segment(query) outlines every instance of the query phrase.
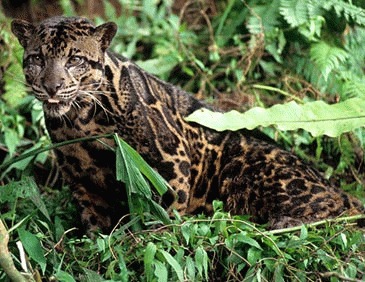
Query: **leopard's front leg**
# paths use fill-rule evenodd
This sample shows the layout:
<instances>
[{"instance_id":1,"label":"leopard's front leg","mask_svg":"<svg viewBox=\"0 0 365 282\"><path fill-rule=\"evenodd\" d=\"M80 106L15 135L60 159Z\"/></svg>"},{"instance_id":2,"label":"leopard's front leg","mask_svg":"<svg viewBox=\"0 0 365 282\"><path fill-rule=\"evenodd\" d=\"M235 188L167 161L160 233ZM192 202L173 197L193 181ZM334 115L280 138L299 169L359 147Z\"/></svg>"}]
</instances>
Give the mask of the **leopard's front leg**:
<instances>
[{"instance_id":1,"label":"leopard's front leg","mask_svg":"<svg viewBox=\"0 0 365 282\"><path fill-rule=\"evenodd\" d=\"M90 187L87 187L81 183L79 183L71 187L74 199L76 200L80 209L81 221L89 237L98 231L105 233L109 232L123 215L128 214L127 207L121 203L123 198L124 197L115 191L106 191L102 189L95 191L90 191ZM124 190L121 186L121 189L117 189L119 192Z\"/></svg>"},{"instance_id":2,"label":"leopard's front leg","mask_svg":"<svg viewBox=\"0 0 365 282\"><path fill-rule=\"evenodd\" d=\"M173 210L176 210L180 215L184 215L187 213L190 195L190 191L191 185L190 183L191 179L190 160L186 157L182 158L177 156L165 155L163 157L164 161L160 162L156 165L154 167L160 174L169 184L173 190L174 195L168 192L163 197L163 201L167 208L168 213L173 217Z\"/></svg>"}]
</instances>

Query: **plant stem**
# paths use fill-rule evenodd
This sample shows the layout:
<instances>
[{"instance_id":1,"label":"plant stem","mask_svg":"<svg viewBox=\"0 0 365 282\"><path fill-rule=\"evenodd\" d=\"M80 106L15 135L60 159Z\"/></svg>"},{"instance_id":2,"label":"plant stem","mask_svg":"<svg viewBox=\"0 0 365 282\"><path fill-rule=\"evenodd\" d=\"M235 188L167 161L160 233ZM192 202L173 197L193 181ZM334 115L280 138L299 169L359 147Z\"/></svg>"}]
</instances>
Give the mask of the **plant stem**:
<instances>
[{"instance_id":1,"label":"plant stem","mask_svg":"<svg viewBox=\"0 0 365 282\"><path fill-rule=\"evenodd\" d=\"M351 216L335 218L333 219L326 219L319 221L307 224L305 225L309 228L314 227L328 223L337 223L345 221L355 221L361 219L365 219L365 215L359 215ZM298 226L290 227L289 228L277 229L264 232L262 233L267 234L273 234L271 235L277 234L281 234L290 232L299 231L301 230L301 225Z\"/></svg>"},{"instance_id":2,"label":"plant stem","mask_svg":"<svg viewBox=\"0 0 365 282\"><path fill-rule=\"evenodd\" d=\"M26 159L26 158L34 156L46 151L52 150L56 148L68 145L79 142L97 140L95 139L104 138L109 138L115 134L113 133L109 133L111 134L106 134L93 136L89 136L65 141L47 146L43 148L40 148L35 150L11 159L7 161L0 165L0 170L2 170L11 165L22 160Z\"/></svg>"},{"instance_id":3,"label":"plant stem","mask_svg":"<svg viewBox=\"0 0 365 282\"><path fill-rule=\"evenodd\" d=\"M9 252L8 247L9 235L1 219L0 222L0 265L3 269L6 274L7 274L11 281L18 282L23 282L30 281L24 277L16 268L13 261L10 253Z\"/></svg>"},{"instance_id":4,"label":"plant stem","mask_svg":"<svg viewBox=\"0 0 365 282\"><path fill-rule=\"evenodd\" d=\"M303 103L303 101L297 97L287 92L277 88L265 85L264 85L255 84L251 86L256 89L260 89L264 90L277 92L287 97L289 97L296 101L297 102L301 104Z\"/></svg>"}]
</instances>

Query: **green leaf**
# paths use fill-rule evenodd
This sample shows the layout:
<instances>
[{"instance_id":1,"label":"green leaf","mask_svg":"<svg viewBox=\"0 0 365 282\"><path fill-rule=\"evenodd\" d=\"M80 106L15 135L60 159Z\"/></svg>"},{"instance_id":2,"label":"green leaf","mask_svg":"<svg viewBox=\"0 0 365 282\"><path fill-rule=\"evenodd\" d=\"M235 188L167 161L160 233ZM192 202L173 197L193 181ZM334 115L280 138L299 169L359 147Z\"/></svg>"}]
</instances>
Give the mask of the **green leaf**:
<instances>
[{"instance_id":1,"label":"green leaf","mask_svg":"<svg viewBox=\"0 0 365 282\"><path fill-rule=\"evenodd\" d=\"M144 259L144 264L147 281L152 281L153 276L153 269L152 267L155 256L157 249L156 245L154 243L150 242L149 242L145 250Z\"/></svg>"},{"instance_id":2,"label":"green leaf","mask_svg":"<svg viewBox=\"0 0 365 282\"><path fill-rule=\"evenodd\" d=\"M131 214L139 214L142 216L145 211L149 211L160 220L167 224L171 222L166 211L152 199L152 192L144 176L149 180L160 195L164 194L168 189L172 190L169 185L155 170L150 167L136 151L123 140L116 135L115 134L114 139L117 145L116 150L116 168L117 180L125 182L127 191L128 204Z\"/></svg>"},{"instance_id":3,"label":"green leaf","mask_svg":"<svg viewBox=\"0 0 365 282\"><path fill-rule=\"evenodd\" d=\"M31 196L34 191L33 189L28 189L29 186L33 187L32 186L32 182L35 182L29 177L25 177L19 181L14 181L0 187L0 203L4 203L8 201L14 201L18 198L27 198Z\"/></svg>"},{"instance_id":4,"label":"green leaf","mask_svg":"<svg viewBox=\"0 0 365 282\"><path fill-rule=\"evenodd\" d=\"M100 282L105 281L98 273L92 270L85 268L83 268L83 270L86 276L84 281L89 282Z\"/></svg>"},{"instance_id":5,"label":"green leaf","mask_svg":"<svg viewBox=\"0 0 365 282\"><path fill-rule=\"evenodd\" d=\"M20 141L20 139L17 132L15 130L8 128L10 129L5 130L4 134L4 138L5 144L9 151L9 155L12 156L15 152L16 148Z\"/></svg>"},{"instance_id":6,"label":"green leaf","mask_svg":"<svg viewBox=\"0 0 365 282\"><path fill-rule=\"evenodd\" d=\"M284 275L284 265L282 264L280 264L276 266L274 272L274 281L277 282L285 282Z\"/></svg>"},{"instance_id":7,"label":"green leaf","mask_svg":"<svg viewBox=\"0 0 365 282\"><path fill-rule=\"evenodd\" d=\"M314 63L316 67L318 67L323 76L323 80L327 81L329 74L335 69L339 68L340 64L346 62L349 56L348 52L343 49L330 44L324 41L320 41L311 45L310 52L310 58Z\"/></svg>"},{"instance_id":8,"label":"green leaf","mask_svg":"<svg viewBox=\"0 0 365 282\"><path fill-rule=\"evenodd\" d=\"M348 4L346 1L330 0L326 0L328 1L323 1L323 6L322 6L325 10L329 10L334 9L338 17L339 16L343 15L345 17L348 22L350 20L348 19L353 19L356 23L360 25L365 26L365 22L364 9L360 7L353 5L353 1L349 1ZM358 3L362 3L360 0Z\"/></svg>"},{"instance_id":9,"label":"green leaf","mask_svg":"<svg viewBox=\"0 0 365 282\"><path fill-rule=\"evenodd\" d=\"M155 272L154 272L157 278L158 278L158 282L167 282L168 280L168 272L166 266L160 261L156 260L154 263L155 267Z\"/></svg>"},{"instance_id":10,"label":"green leaf","mask_svg":"<svg viewBox=\"0 0 365 282\"><path fill-rule=\"evenodd\" d=\"M232 237L234 240L234 241L242 243L247 244L260 250L262 250L261 246L259 245L257 241L249 237L247 233L245 232L239 232L241 233L231 235L231 239Z\"/></svg>"},{"instance_id":11,"label":"green leaf","mask_svg":"<svg viewBox=\"0 0 365 282\"><path fill-rule=\"evenodd\" d=\"M143 61L138 61L136 62L138 66L139 66L150 73L156 75L161 76L168 73L177 65L178 61L174 56L170 55L165 55L167 56L147 60Z\"/></svg>"},{"instance_id":12,"label":"green leaf","mask_svg":"<svg viewBox=\"0 0 365 282\"><path fill-rule=\"evenodd\" d=\"M24 247L30 258L31 258L36 262L38 263L41 268L43 274L45 272L46 266L46 259L44 255L44 252L40 243L40 241L38 237L26 230L22 227L21 227L17 229L19 237Z\"/></svg>"},{"instance_id":13,"label":"green leaf","mask_svg":"<svg viewBox=\"0 0 365 282\"><path fill-rule=\"evenodd\" d=\"M184 281L183 269L182 268L179 263L178 263L174 257L173 257L167 252L163 250L158 250L164 257L166 261L174 270L177 275L179 281Z\"/></svg>"},{"instance_id":14,"label":"green leaf","mask_svg":"<svg viewBox=\"0 0 365 282\"><path fill-rule=\"evenodd\" d=\"M194 232L192 232L192 227L191 229L192 225L189 223L184 223L181 227L181 231L183 238L184 236L185 242L188 246L189 245L190 239L194 236Z\"/></svg>"},{"instance_id":15,"label":"green leaf","mask_svg":"<svg viewBox=\"0 0 365 282\"><path fill-rule=\"evenodd\" d=\"M186 256L186 268L189 281L193 281L197 280L194 278L196 278L195 271L195 264L193 260L189 255L187 258Z\"/></svg>"},{"instance_id":16,"label":"green leaf","mask_svg":"<svg viewBox=\"0 0 365 282\"><path fill-rule=\"evenodd\" d=\"M301 227L300 239L302 240L306 240L308 236L308 232L307 227L303 224Z\"/></svg>"},{"instance_id":17,"label":"green leaf","mask_svg":"<svg viewBox=\"0 0 365 282\"><path fill-rule=\"evenodd\" d=\"M307 22L308 18L307 3L307 1L299 0L281 0L280 3L281 7L280 8L280 13L284 18L290 25L292 27L296 27L302 24Z\"/></svg>"},{"instance_id":18,"label":"green leaf","mask_svg":"<svg viewBox=\"0 0 365 282\"><path fill-rule=\"evenodd\" d=\"M276 105L266 109L258 107L253 108L243 114L236 111L231 111L226 113L214 112L207 109L199 109L187 117L186 121L195 122L218 131L233 130L233 131L245 128L250 130L260 126L266 127L272 125L276 125L281 130L292 130L303 129L309 132L314 136L327 135L331 137L336 137L345 132L351 131L365 125L365 99L353 98L340 103L329 105L322 101L309 102L303 105L299 105L293 101L286 104Z\"/></svg>"},{"instance_id":19,"label":"green leaf","mask_svg":"<svg viewBox=\"0 0 365 282\"><path fill-rule=\"evenodd\" d=\"M6 70L3 77L5 84L4 89L5 87L5 92L2 97L11 107L15 108L27 94L26 88L24 80L24 77L19 75L23 72L22 65L14 61Z\"/></svg>"},{"instance_id":20,"label":"green leaf","mask_svg":"<svg viewBox=\"0 0 365 282\"><path fill-rule=\"evenodd\" d=\"M200 246L199 246L196 251L195 256L195 264L201 277L203 277L203 273L204 273L205 279L208 280L208 256L205 250Z\"/></svg>"},{"instance_id":21,"label":"green leaf","mask_svg":"<svg viewBox=\"0 0 365 282\"><path fill-rule=\"evenodd\" d=\"M56 277L58 281L63 282L75 282L76 280L68 273L64 271L60 270L55 274L55 278Z\"/></svg>"},{"instance_id":22,"label":"green leaf","mask_svg":"<svg viewBox=\"0 0 365 282\"><path fill-rule=\"evenodd\" d=\"M138 169L139 170L140 170L143 175L145 175L152 184L156 189L159 194L162 195L168 190L172 190L172 189L163 177L162 177L144 161L142 157L128 144L123 140L119 138L119 142L117 142L119 148L122 148L125 153L126 157L128 154L128 160L133 161Z\"/></svg>"},{"instance_id":23,"label":"green leaf","mask_svg":"<svg viewBox=\"0 0 365 282\"><path fill-rule=\"evenodd\" d=\"M247 258L248 262L252 265L256 264L261 258L262 260L262 251L259 249L255 247L250 247L247 252Z\"/></svg>"}]
</instances>

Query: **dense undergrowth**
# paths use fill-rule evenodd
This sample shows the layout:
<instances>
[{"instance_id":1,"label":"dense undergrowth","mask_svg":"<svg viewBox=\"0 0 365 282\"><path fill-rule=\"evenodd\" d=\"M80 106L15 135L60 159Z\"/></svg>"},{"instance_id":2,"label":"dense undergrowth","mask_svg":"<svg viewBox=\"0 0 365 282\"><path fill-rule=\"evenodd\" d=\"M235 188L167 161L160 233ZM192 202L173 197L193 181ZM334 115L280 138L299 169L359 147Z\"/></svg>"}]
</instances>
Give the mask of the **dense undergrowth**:
<instances>
[{"instance_id":1,"label":"dense undergrowth","mask_svg":"<svg viewBox=\"0 0 365 282\"><path fill-rule=\"evenodd\" d=\"M215 203L215 214L211 217L203 216L178 218L169 221L152 199L149 189L139 186L130 202L134 216L130 222L121 224L109 235L98 234L94 239L83 237L75 227L77 214L68 190L60 180L42 117L41 105L26 91L21 68L22 51L9 29L10 20L0 12L0 74L5 70L0 86L0 209L1 222L6 226L0 233L0 242L5 243L5 228L10 236L8 247L17 269L34 274L34 280L81 281L289 281L360 281L365 279L365 233L349 218L286 230L267 232L263 226L254 226L243 216L232 216L222 211L221 203ZM96 22L115 21L120 27L111 49L136 61L145 69L225 109L247 110L253 106L268 107L275 104L285 104L291 101L304 105L317 100L340 104L355 98L364 101L365 11L362 1L314 1L308 0L238 1L216 1L217 13L199 1L188 1L181 14L171 14L169 1L122 1L123 11L117 11L105 0L105 18L94 17ZM329 180L364 201L364 153L365 127L353 127L350 119L345 125L352 129L333 138L326 136L313 136L305 130L281 131L274 126L261 128L272 138L321 170ZM120 176L123 181L146 177L162 192L166 187L128 148L126 144L122 143L116 147L120 162L129 158L127 165L134 168L135 176ZM71 1L61 1L65 14L74 15ZM0 268L0 281L9 281L9 277ZM364 117L361 111L351 118L358 120ZM7 251L3 244L0 248L0 255ZM334 112L331 118L335 121L340 119Z\"/></svg>"}]
</instances>

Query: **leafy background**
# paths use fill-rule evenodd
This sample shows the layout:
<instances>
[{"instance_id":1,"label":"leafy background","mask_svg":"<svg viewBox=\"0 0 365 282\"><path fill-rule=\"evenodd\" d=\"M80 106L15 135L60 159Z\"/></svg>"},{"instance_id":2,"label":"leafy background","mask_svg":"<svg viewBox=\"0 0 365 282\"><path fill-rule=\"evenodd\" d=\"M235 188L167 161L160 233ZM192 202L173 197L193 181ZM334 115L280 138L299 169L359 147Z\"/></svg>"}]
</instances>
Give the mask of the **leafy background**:
<instances>
[{"instance_id":1,"label":"leafy background","mask_svg":"<svg viewBox=\"0 0 365 282\"><path fill-rule=\"evenodd\" d=\"M145 187L132 191L136 195L131 202L136 216L129 222L120 225L111 235L97 235L93 240L82 236L75 228L77 214L68 189L60 180L42 116L41 107L29 93L24 83L21 67L22 50L9 29L10 18L3 8L0 12L0 160L0 202L1 222L8 232L0 233L0 242L8 244L8 248L0 248L0 255L10 250L16 268L36 280L80 281L263 281L311 280L342 281L360 281L365 279L365 241L363 232L349 218L272 232L265 231L264 227L251 224L244 216L232 216L222 211L221 203L215 203L215 214L208 218L204 216L177 218L162 225L163 215ZM365 7L363 1L323 1L305 0L241 1L237 0L211 1L184 1L179 7L176 1L102 1L103 12L97 14L86 9L88 1L58 1L60 13L67 15L82 14L94 19L97 24L113 20L120 27L111 49L134 60L148 71L223 109L245 111L255 106L265 108L282 103L283 112L289 111L293 100L304 108L317 101L323 101L328 104L345 105L364 101ZM353 118L361 124L346 123L344 132L331 138L325 135L312 136L310 129L289 131L278 130L278 123L260 128L284 147L318 168L335 184L364 201L364 153L365 131L361 123L363 115L360 108ZM144 166L122 142L116 150L117 156L126 153L134 179L143 177L138 171ZM32 12L43 5L42 1L31 1ZM0 268L0 281L9 281L9 277ZM329 117L336 121L340 114L330 109ZM158 179L157 192L167 189ZM11 1L2 1L4 8ZM147 172L146 177L157 178ZM204 124L205 116L198 118ZM322 125L324 131L329 129Z\"/></svg>"}]
</instances>

